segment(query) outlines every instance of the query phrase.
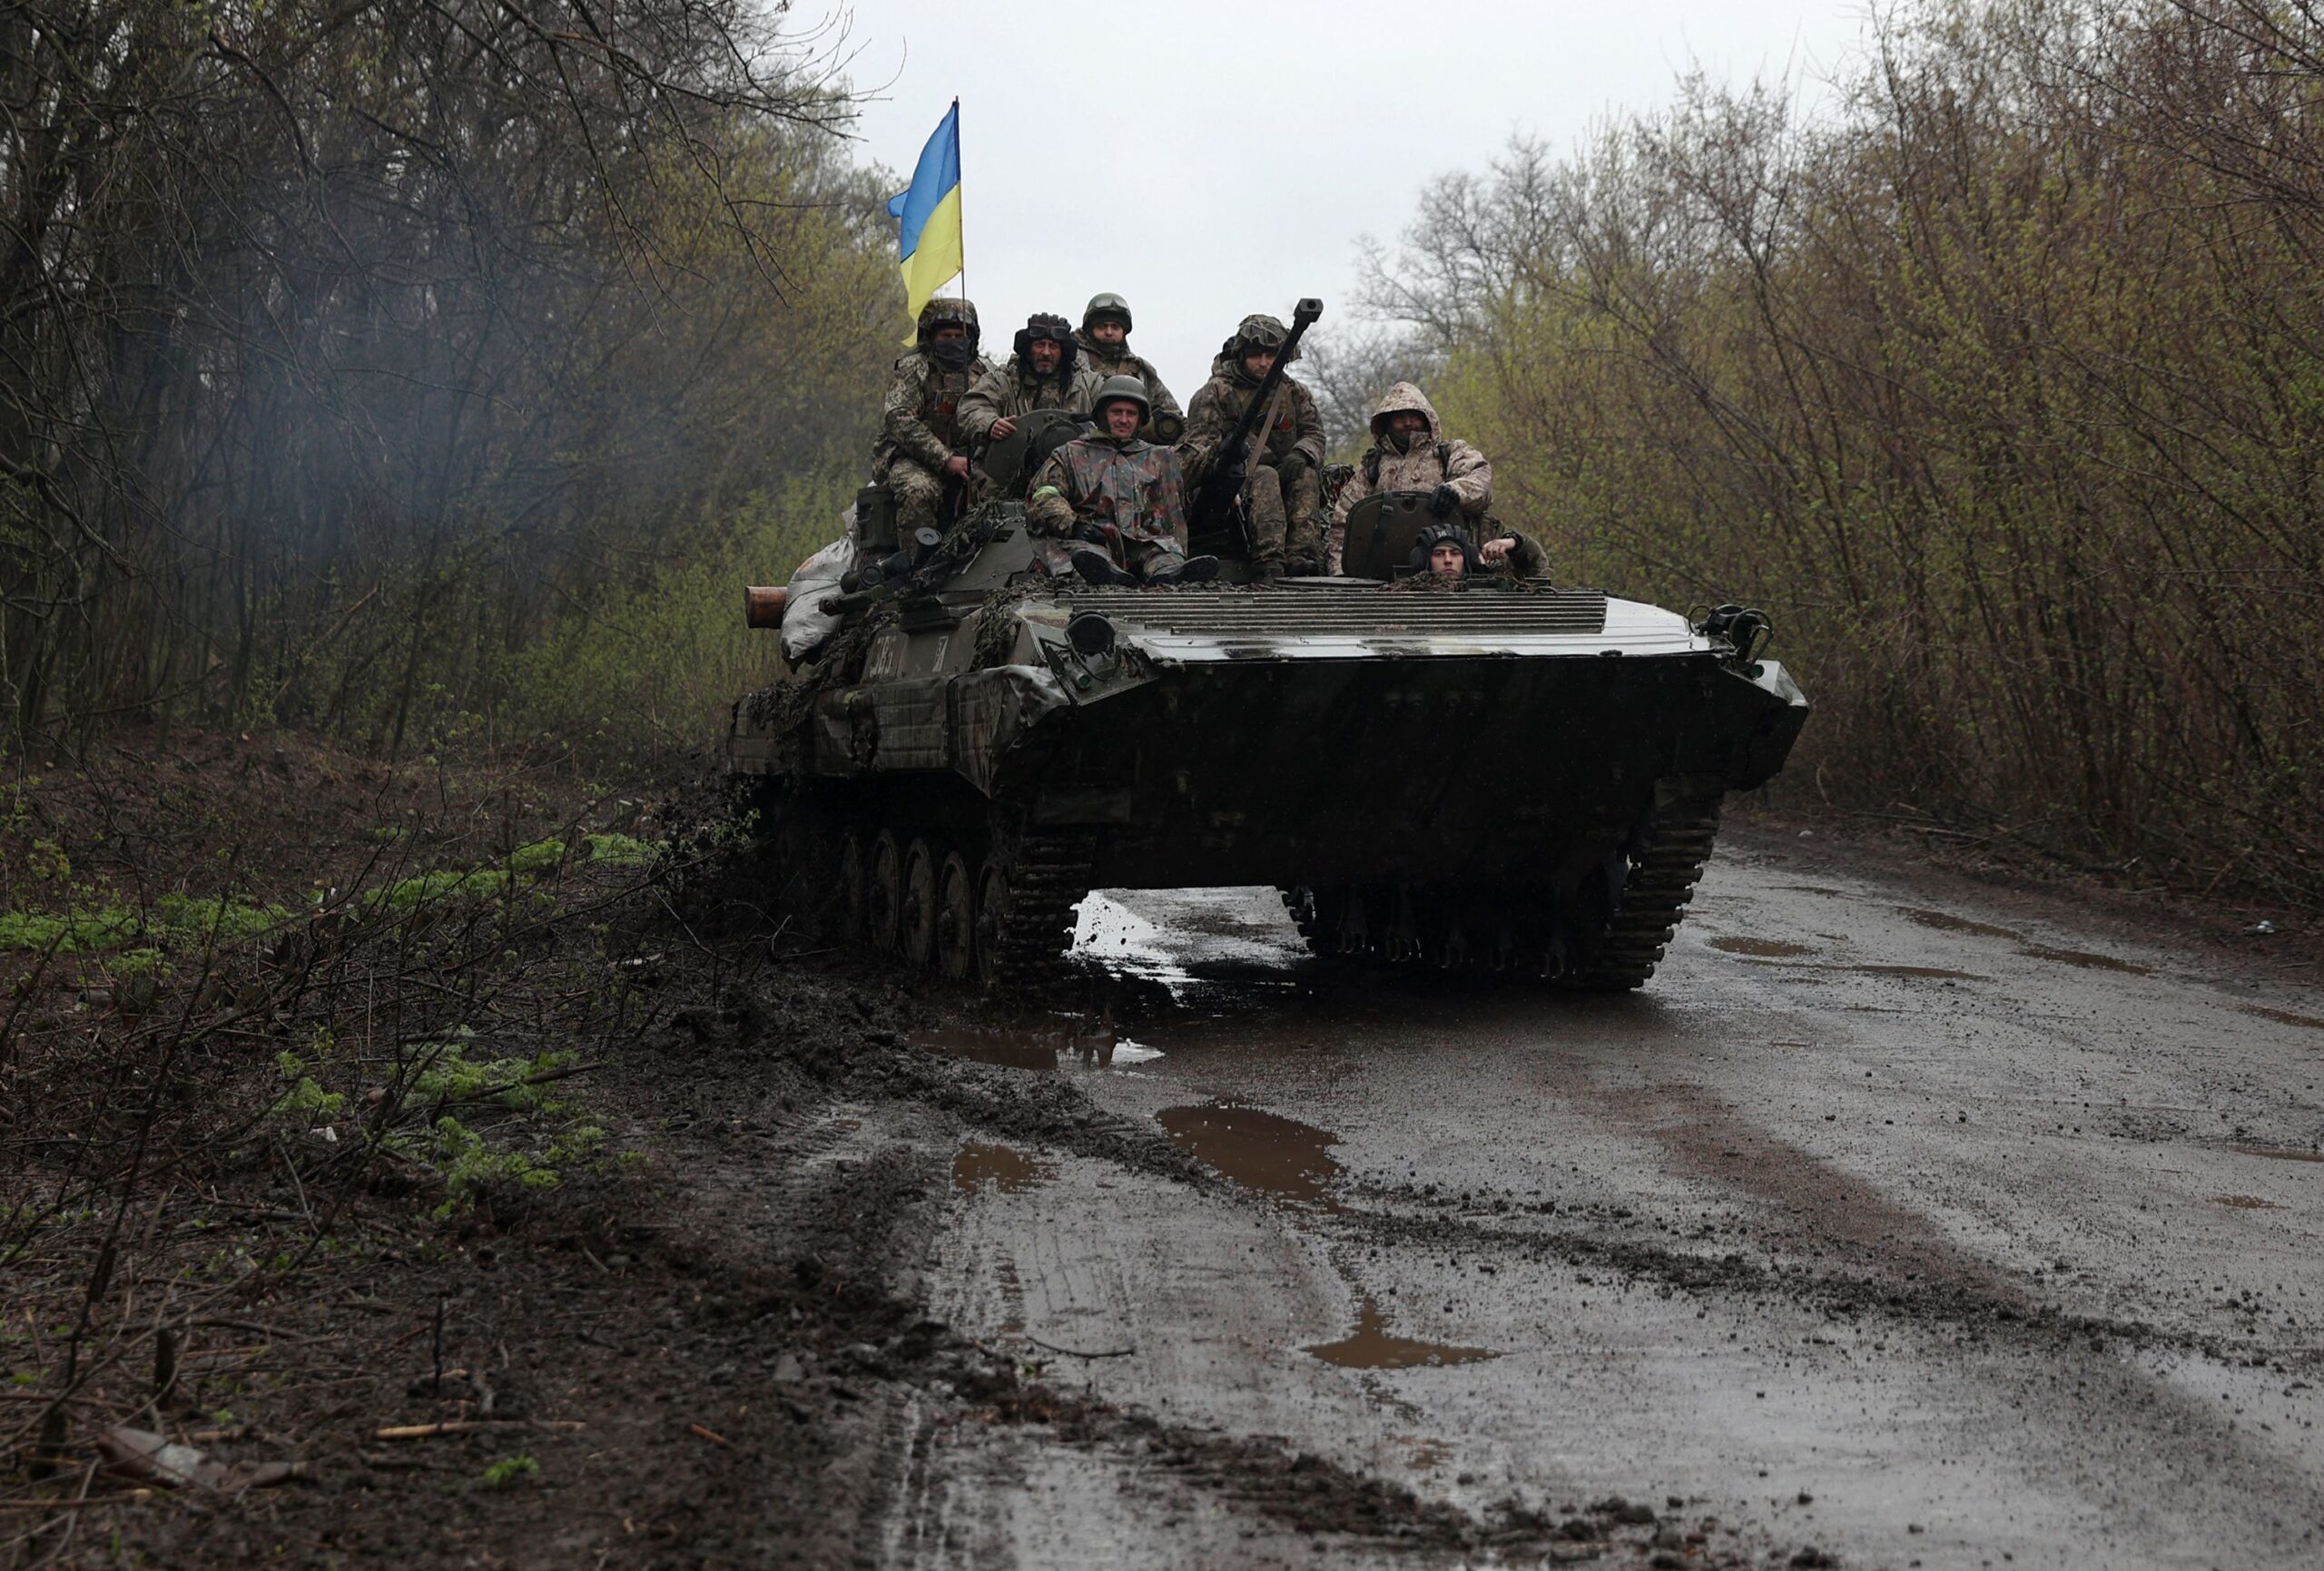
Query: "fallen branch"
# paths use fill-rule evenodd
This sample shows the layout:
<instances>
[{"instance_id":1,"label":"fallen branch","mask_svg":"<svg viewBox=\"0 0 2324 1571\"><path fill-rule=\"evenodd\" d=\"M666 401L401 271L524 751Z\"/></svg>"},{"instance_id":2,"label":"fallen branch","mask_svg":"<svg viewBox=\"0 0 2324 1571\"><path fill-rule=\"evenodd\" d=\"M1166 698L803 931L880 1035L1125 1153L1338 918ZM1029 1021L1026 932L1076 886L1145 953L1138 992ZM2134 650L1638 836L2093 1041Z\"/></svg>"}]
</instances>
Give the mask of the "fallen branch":
<instances>
[{"instance_id":1,"label":"fallen branch","mask_svg":"<svg viewBox=\"0 0 2324 1571\"><path fill-rule=\"evenodd\" d=\"M549 1432L579 1431L586 1427L582 1421L513 1419L449 1420L433 1423L387 1427L375 1430L375 1439L421 1439L474 1431L529 1428Z\"/></svg>"}]
</instances>

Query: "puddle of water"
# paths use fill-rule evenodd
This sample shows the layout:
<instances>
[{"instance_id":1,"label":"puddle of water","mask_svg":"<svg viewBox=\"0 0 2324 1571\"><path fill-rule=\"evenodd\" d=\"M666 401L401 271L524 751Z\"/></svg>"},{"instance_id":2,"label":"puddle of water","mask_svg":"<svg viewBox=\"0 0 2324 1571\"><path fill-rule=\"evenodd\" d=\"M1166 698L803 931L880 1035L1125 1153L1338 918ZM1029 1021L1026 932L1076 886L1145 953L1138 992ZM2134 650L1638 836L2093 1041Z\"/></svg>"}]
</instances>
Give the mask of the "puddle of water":
<instances>
[{"instance_id":1,"label":"puddle of water","mask_svg":"<svg viewBox=\"0 0 2324 1571\"><path fill-rule=\"evenodd\" d=\"M1389 1331L1374 1301L1367 1298L1361 1301L1356 1330L1340 1341L1309 1347L1303 1350L1325 1363L1343 1368L1364 1370L1388 1370L1447 1366L1479 1361L1499 1356L1493 1350L1431 1343L1401 1337Z\"/></svg>"},{"instance_id":2,"label":"puddle of water","mask_svg":"<svg viewBox=\"0 0 2324 1571\"><path fill-rule=\"evenodd\" d=\"M1054 1171L1049 1165L1038 1162L1030 1154L1003 1145L972 1141L963 1145L956 1154L952 1167L953 1183L961 1191L971 1193L989 1183L1003 1193L1020 1193L1036 1186Z\"/></svg>"},{"instance_id":3,"label":"puddle of water","mask_svg":"<svg viewBox=\"0 0 2324 1571\"><path fill-rule=\"evenodd\" d=\"M1101 1026L1087 1029L1068 1025L1026 1027L947 1026L915 1034L910 1039L911 1046L997 1066L1039 1071L1055 1071L1061 1060L1098 1067L1114 1067L1149 1062L1163 1056L1161 1050L1147 1047Z\"/></svg>"},{"instance_id":4,"label":"puddle of water","mask_svg":"<svg viewBox=\"0 0 2324 1571\"><path fill-rule=\"evenodd\" d=\"M1936 979L1980 981L1988 979L1983 976L1948 968L1905 965L1866 964L1848 967L1858 973Z\"/></svg>"},{"instance_id":5,"label":"puddle of water","mask_svg":"<svg viewBox=\"0 0 2324 1571\"><path fill-rule=\"evenodd\" d=\"M2216 1203L2225 1207L2250 1210L2284 1208L2279 1203L2253 1196L2240 1194L2228 1194L2216 1197Z\"/></svg>"},{"instance_id":6,"label":"puddle of water","mask_svg":"<svg viewBox=\"0 0 2324 1571\"><path fill-rule=\"evenodd\" d=\"M1847 898L1846 891L1832 887L1801 883L1776 885L1776 889L1796 892L1803 892L1823 896L1844 898Z\"/></svg>"},{"instance_id":7,"label":"puddle of water","mask_svg":"<svg viewBox=\"0 0 2324 1571\"><path fill-rule=\"evenodd\" d=\"M2011 929L1978 922L1941 911L1912 908L1896 908L1901 914L1918 924L1942 931L1992 938L2022 942L2022 935Z\"/></svg>"},{"instance_id":8,"label":"puddle of water","mask_svg":"<svg viewBox=\"0 0 2324 1571\"><path fill-rule=\"evenodd\" d=\"M2307 1163L2324 1163L2324 1153L2271 1147L2250 1144L2234 1144L2228 1148L2245 1154L2274 1160Z\"/></svg>"},{"instance_id":9,"label":"puddle of water","mask_svg":"<svg viewBox=\"0 0 2324 1571\"><path fill-rule=\"evenodd\" d=\"M2280 1024L2324 1031L2324 1019L2262 1006L2244 1006L2242 1012Z\"/></svg>"},{"instance_id":10,"label":"puddle of water","mask_svg":"<svg viewBox=\"0 0 2324 1571\"><path fill-rule=\"evenodd\" d=\"M1165 1108L1155 1116L1174 1141L1238 1185L1256 1193L1302 1203L1329 1203L1329 1190L1342 1170L1327 1151L1340 1138L1334 1134L1257 1108L1220 1103Z\"/></svg>"},{"instance_id":11,"label":"puddle of water","mask_svg":"<svg viewBox=\"0 0 2324 1571\"><path fill-rule=\"evenodd\" d=\"M2017 951L2021 956L2091 969L2106 970L2142 976L2151 974L2151 968L2115 957L2094 953L2057 948L2038 945L2029 945Z\"/></svg>"},{"instance_id":12,"label":"puddle of water","mask_svg":"<svg viewBox=\"0 0 2324 1571\"><path fill-rule=\"evenodd\" d=\"M1731 954L1774 958L1805 957L1817 952L1810 947L1779 940L1729 936L1712 938L1709 942L1711 948Z\"/></svg>"}]
</instances>

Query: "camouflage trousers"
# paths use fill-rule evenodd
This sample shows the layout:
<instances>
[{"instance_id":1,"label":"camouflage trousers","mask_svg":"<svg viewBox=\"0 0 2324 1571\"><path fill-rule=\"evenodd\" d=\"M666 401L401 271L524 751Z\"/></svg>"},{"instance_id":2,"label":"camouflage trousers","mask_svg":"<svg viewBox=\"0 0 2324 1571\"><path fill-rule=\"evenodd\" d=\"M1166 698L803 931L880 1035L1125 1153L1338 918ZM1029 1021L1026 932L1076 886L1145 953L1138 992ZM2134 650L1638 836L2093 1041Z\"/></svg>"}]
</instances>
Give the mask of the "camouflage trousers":
<instances>
[{"instance_id":1,"label":"camouflage trousers","mask_svg":"<svg viewBox=\"0 0 2324 1571\"><path fill-rule=\"evenodd\" d=\"M1187 548L1184 540L1167 536L1157 539L1115 539L1108 549L1117 566L1122 567L1141 579L1186 557ZM1076 548L1093 549L1092 544L1058 536L1035 536L1036 564L1052 576L1073 576L1072 551Z\"/></svg>"},{"instance_id":2,"label":"camouflage trousers","mask_svg":"<svg viewBox=\"0 0 2324 1571\"><path fill-rule=\"evenodd\" d=\"M900 455L891 457L883 483L891 490L895 503L898 536L908 539L916 528L934 525L945 496L945 480L911 458Z\"/></svg>"},{"instance_id":3,"label":"camouflage trousers","mask_svg":"<svg viewBox=\"0 0 2324 1571\"><path fill-rule=\"evenodd\" d=\"M1254 563L1279 567L1285 564L1287 553L1321 556L1322 542L1317 487L1313 476L1305 476L1295 485L1286 487L1273 466L1254 466L1247 476L1244 496Z\"/></svg>"}]
</instances>

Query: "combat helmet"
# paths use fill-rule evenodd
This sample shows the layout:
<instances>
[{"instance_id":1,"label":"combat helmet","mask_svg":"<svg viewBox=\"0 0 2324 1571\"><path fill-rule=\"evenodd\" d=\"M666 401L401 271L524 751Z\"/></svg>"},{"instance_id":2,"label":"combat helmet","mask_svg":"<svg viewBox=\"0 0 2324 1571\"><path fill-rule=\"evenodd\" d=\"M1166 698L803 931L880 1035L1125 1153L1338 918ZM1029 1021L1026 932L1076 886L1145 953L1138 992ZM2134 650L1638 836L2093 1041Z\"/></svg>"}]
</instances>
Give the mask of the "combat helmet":
<instances>
[{"instance_id":1,"label":"combat helmet","mask_svg":"<svg viewBox=\"0 0 2324 1571\"><path fill-rule=\"evenodd\" d=\"M1131 311L1125 299L1118 293L1108 291L1093 295L1086 306L1081 326L1084 332L1089 332L1098 319L1103 317L1118 317L1121 321L1126 333L1133 329L1134 325Z\"/></svg>"},{"instance_id":2,"label":"combat helmet","mask_svg":"<svg viewBox=\"0 0 2324 1571\"><path fill-rule=\"evenodd\" d=\"M921 309L917 320L916 341L923 349L929 345L936 330L949 324L964 327L971 355L975 354L980 340L980 329L977 309L972 301L963 298L935 298L929 300Z\"/></svg>"},{"instance_id":3,"label":"combat helmet","mask_svg":"<svg viewBox=\"0 0 2324 1571\"><path fill-rule=\"evenodd\" d=\"M1246 356L1259 349L1279 350L1289 336L1289 330L1280 319L1271 315L1256 313L1243 318L1235 334L1222 344L1221 356L1229 360L1238 362ZM1295 359L1298 352L1295 349L1291 358Z\"/></svg>"},{"instance_id":4,"label":"combat helmet","mask_svg":"<svg viewBox=\"0 0 2324 1571\"><path fill-rule=\"evenodd\" d=\"M1418 534L1408 563L1414 572L1428 572L1433 553L1437 545L1447 543L1457 545L1463 554L1465 573L1473 574L1481 570L1482 563L1475 543L1466 529L1458 524L1438 523L1426 525Z\"/></svg>"},{"instance_id":5,"label":"combat helmet","mask_svg":"<svg viewBox=\"0 0 2324 1571\"><path fill-rule=\"evenodd\" d=\"M1061 347L1061 359L1056 376L1069 376L1076 363L1078 348L1068 321L1062 315L1037 312L1029 317L1026 326L1015 334L1013 341L1020 375L1031 373L1029 348L1037 340L1047 339L1058 342Z\"/></svg>"},{"instance_id":6,"label":"combat helmet","mask_svg":"<svg viewBox=\"0 0 2324 1571\"><path fill-rule=\"evenodd\" d=\"M1138 405L1140 424L1145 426L1151 414L1151 405L1147 388L1140 378L1125 373L1106 378L1090 407L1091 415L1101 417L1107 404L1128 399Z\"/></svg>"}]
</instances>

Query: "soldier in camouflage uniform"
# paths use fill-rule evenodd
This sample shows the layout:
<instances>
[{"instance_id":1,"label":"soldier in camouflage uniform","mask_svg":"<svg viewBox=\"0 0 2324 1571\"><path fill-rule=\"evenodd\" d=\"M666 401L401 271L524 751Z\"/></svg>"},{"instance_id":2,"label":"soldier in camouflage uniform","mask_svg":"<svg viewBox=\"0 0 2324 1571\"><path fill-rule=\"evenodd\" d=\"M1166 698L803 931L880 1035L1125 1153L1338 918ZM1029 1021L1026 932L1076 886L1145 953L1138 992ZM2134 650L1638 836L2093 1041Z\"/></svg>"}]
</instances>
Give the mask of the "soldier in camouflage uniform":
<instances>
[{"instance_id":1,"label":"soldier in camouflage uniform","mask_svg":"<svg viewBox=\"0 0 2324 1571\"><path fill-rule=\"evenodd\" d=\"M1117 376L1104 382L1095 405L1098 428L1056 449L1035 474L1026 508L1027 529L1035 538L1041 564L1053 574L1070 570L1095 583L1193 583L1215 577L1218 561L1208 555L1187 559L1186 496L1182 468L1175 451L1142 440L1137 434L1151 415L1143 383L1133 376Z\"/></svg>"},{"instance_id":2,"label":"soldier in camouflage uniform","mask_svg":"<svg viewBox=\"0 0 2324 1571\"><path fill-rule=\"evenodd\" d=\"M1334 501L1328 545L1330 572L1341 572L1348 513L1369 496L1393 491L1429 492L1431 514L1446 525L1461 524L1479 565L1526 577L1539 576L1546 565L1546 555L1537 542L1488 516L1492 496L1492 469L1485 457L1465 440L1444 438L1439 417L1423 392L1412 383L1398 382L1376 404L1370 423L1374 442Z\"/></svg>"},{"instance_id":3,"label":"soldier in camouflage uniform","mask_svg":"<svg viewBox=\"0 0 2324 1571\"><path fill-rule=\"evenodd\" d=\"M1083 364L1106 378L1125 375L1138 377L1145 387L1151 410L1147 428L1140 433L1148 439L1166 444L1175 443L1183 435L1185 422L1181 409L1151 363L1128 349L1127 339L1133 324L1130 309L1123 297L1108 292L1093 296L1085 309L1080 330L1076 339Z\"/></svg>"},{"instance_id":4,"label":"soldier in camouflage uniform","mask_svg":"<svg viewBox=\"0 0 2324 1571\"><path fill-rule=\"evenodd\" d=\"M966 299L929 300L919 315L915 348L896 361L873 453L872 483L888 486L895 497L897 526L903 535L934 523L948 483L965 486L970 466L958 417L960 406L970 385L991 368L977 352L980 330L975 306Z\"/></svg>"},{"instance_id":5,"label":"soldier in camouflage uniform","mask_svg":"<svg viewBox=\"0 0 2324 1571\"><path fill-rule=\"evenodd\" d=\"M1262 578L1281 576L1289 568L1309 573L1321 571L1323 549L1319 525L1316 474L1324 454L1324 430L1313 397L1305 387L1286 376L1254 432L1244 497L1256 574ZM1282 322L1270 315L1246 316L1214 361L1210 378L1193 398L1179 450L1192 484L1197 485L1253 398L1289 334Z\"/></svg>"},{"instance_id":6,"label":"soldier in camouflage uniform","mask_svg":"<svg viewBox=\"0 0 2324 1571\"><path fill-rule=\"evenodd\" d=\"M968 438L978 443L997 442L1013 434L1019 418L1038 409L1060 409L1078 414L1088 412L1104 378L1078 365L1076 344L1068 322L1061 316L1036 312L1015 336L1013 355L1005 364L986 373L970 390L960 405L960 427Z\"/></svg>"}]
</instances>

